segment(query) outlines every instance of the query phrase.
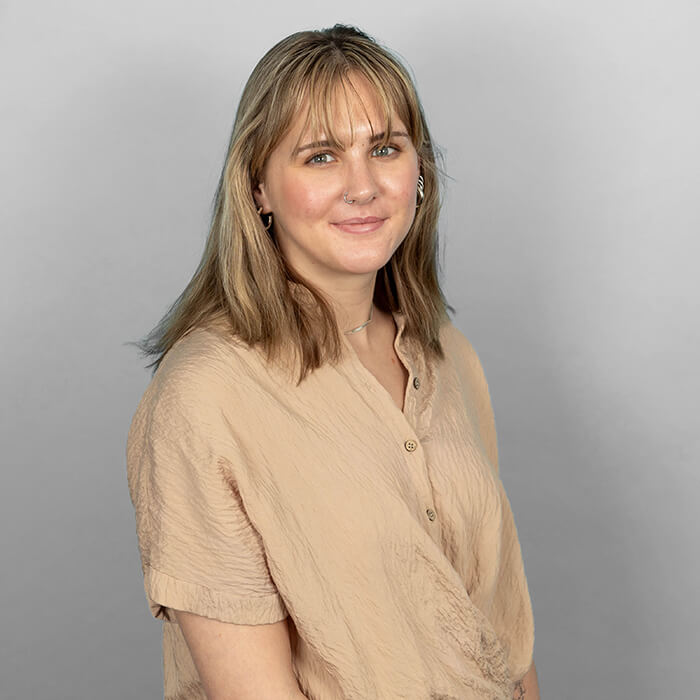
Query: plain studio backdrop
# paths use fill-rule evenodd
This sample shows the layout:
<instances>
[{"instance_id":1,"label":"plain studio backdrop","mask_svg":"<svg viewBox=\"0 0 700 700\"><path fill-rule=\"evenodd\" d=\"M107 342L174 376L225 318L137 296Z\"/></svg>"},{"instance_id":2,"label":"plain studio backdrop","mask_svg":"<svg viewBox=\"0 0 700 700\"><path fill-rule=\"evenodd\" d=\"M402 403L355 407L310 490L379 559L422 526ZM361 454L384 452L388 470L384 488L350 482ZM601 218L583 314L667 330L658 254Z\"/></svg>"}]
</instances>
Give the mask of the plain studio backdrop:
<instances>
[{"instance_id":1,"label":"plain studio backdrop","mask_svg":"<svg viewBox=\"0 0 700 700\"><path fill-rule=\"evenodd\" d=\"M354 23L405 57L413 72L449 176L441 227L443 280L458 325L479 352L491 389L501 452L501 474L515 514L535 613L535 654L543 700L680 699L697 689L700 617L698 396L699 382L700 12L696 1L370 2L117 2L1 2L0 7L0 212L1 403L0 540L2 544L0 694L3 700L154 699L162 696L160 629L146 606L125 468L125 445L130 420L150 377L130 342L149 331L191 278L202 252L213 198L241 89L254 64L275 42L296 30Z\"/></svg>"}]
</instances>

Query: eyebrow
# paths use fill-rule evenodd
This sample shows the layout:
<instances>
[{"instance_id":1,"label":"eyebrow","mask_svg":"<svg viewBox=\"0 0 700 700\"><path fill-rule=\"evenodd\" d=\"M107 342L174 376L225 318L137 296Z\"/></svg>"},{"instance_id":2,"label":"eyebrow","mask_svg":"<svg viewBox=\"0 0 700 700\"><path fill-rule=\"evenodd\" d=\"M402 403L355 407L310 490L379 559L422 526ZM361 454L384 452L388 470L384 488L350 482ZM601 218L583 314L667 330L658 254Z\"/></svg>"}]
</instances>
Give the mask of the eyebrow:
<instances>
[{"instance_id":1,"label":"eyebrow","mask_svg":"<svg viewBox=\"0 0 700 700\"><path fill-rule=\"evenodd\" d=\"M316 148L326 148L331 146L331 143L327 140L322 140L309 143L299 147L294 150L292 157L295 157L304 151ZM371 145L381 142L386 138L386 132L381 132L374 135L370 140ZM403 137L410 138L409 133L402 131L392 131L389 137Z\"/></svg>"}]
</instances>

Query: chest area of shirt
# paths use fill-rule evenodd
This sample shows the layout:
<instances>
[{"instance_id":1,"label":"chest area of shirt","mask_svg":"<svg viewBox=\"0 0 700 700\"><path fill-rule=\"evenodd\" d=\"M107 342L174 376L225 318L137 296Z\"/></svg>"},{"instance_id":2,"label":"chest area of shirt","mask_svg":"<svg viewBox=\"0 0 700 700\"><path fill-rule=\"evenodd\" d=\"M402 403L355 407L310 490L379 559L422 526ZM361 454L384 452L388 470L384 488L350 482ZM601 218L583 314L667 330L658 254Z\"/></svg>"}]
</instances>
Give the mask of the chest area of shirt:
<instances>
[{"instance_id":1,"label":"chest area of shirt","mask_svg":"<svg viewBox=\"0 0 700 700\"><path fill-rule=\"evenodd\" d=\"M299 387L270 383L247 405L233 408L230 424L236 427L236 441L242 448L243 461L232 466L244 495L252 509L260 508L276 520L285 518L297 526L327 528L329 523L368 523L398 509L430 530L439 530L445 508L452 516L470 501L461 492L468 478L471 488L492 487L488 469L473 438L473 424L451 375L436 381L437 391L432 393L430 403L436 405L429 411L421 409L420 393L434 382L413 380L401 360L379 368L360 367L359 360L338 370L327 368ZM401 392L408 394L406 415L402 412L395 397L405 398ZM408 356L408 365L422 374L423 367Z\"/></svg>"},{"instance_id":2,"label":"chest area of shirt","mask_svg":"<svg viewBox=\"0 0 700 700\"><path fill-rule=\"evenodd\" d=\"M399 411L403 412L407 385L410 373L392 346L391 348L378 356L366 356L358 353L358 359L365 368L377 381L387 393Z\"/></svg>"}]
</instances>

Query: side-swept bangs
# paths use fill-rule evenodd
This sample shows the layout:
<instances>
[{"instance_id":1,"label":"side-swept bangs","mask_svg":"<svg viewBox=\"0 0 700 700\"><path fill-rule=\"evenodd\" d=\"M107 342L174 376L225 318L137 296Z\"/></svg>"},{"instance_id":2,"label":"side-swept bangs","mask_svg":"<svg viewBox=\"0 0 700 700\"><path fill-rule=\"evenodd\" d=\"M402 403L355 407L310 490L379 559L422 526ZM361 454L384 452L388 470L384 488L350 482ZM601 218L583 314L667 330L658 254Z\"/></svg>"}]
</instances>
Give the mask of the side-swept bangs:
<instances>
[{"instance_id":1,"label":"side-swept bangs","mask_svg":"<svg viewBox=\"0 0 700 700\"><path fill-rule=\"evenodd\" d=\"M303 125L295 148L299 147L301 138L305 136L315 140L324 140L339 149L342 145L335 128L337 110L344 105L346 109L352 99L360 99L352 82L359 79L367 83L375 97L383 123L379 126L371 123L366 105L363 105L373 136L380 132L385 133L381 145L386 145L390 138L394 113L403 123L420 157L427 143L420 105L411 79L402 65L373 42L361 42L361 46L346 46L341 50L323 40L309 50L309 35L303 37L303 51L295 52L292 45L285 52L275 46L260 62L248 85L256 85L255 91L260 97L255 107L258 111L258 130L252 135L258 146L251 160L252 187L261 179L262 169L271 152L286 135L300 114L304 114ZM286 64L271 65L270 55L286 55ZM274 80L263 86L266 77L274 75ZM295 35L282 41L294 41ZM242 104L249 102L243 95Z\"/></svg>"},{"instance_id":2,"label":"side-swept bangs","mask_svg":"<svg viewBox=\"0 0 700 700\"><path fill-rule=\"evenodd\" d=\"M295 101L305 110L305 118L295 148L299 148L302 137L312 140L325 140L338 149L344 146L335 131L337 109L343 105L348 112L351 101L359 100L371 129L371 136L375 137L380 132L384 133L383 141L378 145L387 145L393 128L393 115L397 116L406 127L414 147L419 151L424 138L420 111L412 90L401 75L384 64L369 60L364 56L357 56L355 62L351 59L343 62L317 62L312 68L297 84L301 86ZM357 79L366 81L376 101L381 121L378 125L372 123L367 106L363 104L356 88ZM351 140L354 140L353 122L349 117Z\"/></svg>"}]
</instances>

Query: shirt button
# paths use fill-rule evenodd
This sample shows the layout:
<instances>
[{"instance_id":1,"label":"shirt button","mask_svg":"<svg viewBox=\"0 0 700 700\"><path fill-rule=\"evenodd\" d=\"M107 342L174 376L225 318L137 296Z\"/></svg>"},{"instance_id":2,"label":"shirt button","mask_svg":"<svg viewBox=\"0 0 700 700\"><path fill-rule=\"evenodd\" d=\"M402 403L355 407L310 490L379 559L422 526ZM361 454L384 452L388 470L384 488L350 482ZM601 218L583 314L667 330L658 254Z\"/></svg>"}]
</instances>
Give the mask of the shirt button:
<instances>
[{"instance_id":1,"label":"shirt button","mask_svg":"<svg viewBox=\"0 0 700 700\"><path fill-rule=\"evenodd\" d=\"M418 389L420 386L420 381L419 377L415 376L413 380L413 385L415 389Z\"/></svg>"},{"instance_id":2,"label":"shirt button","mask_svg":"<svg viewBox=\"0 0 700 700\"><path fill-rule=\"evenodd\" d=\"M436 517L436 514L434 510L430 508L429 507L426 511L427 517L428 515L429 520L434 521Z\"/></svg>"},{"instance_id":3,"label":"shirt button","mask_svg":"<svg viewBox=\"0 0 700 700\"><path fill-rule=\"evenodd\" d=\"M404 442L405 449L410 452L414 451L417 447L417 442L411 439L409 439Z\"/></svg>"}]
</instances>

